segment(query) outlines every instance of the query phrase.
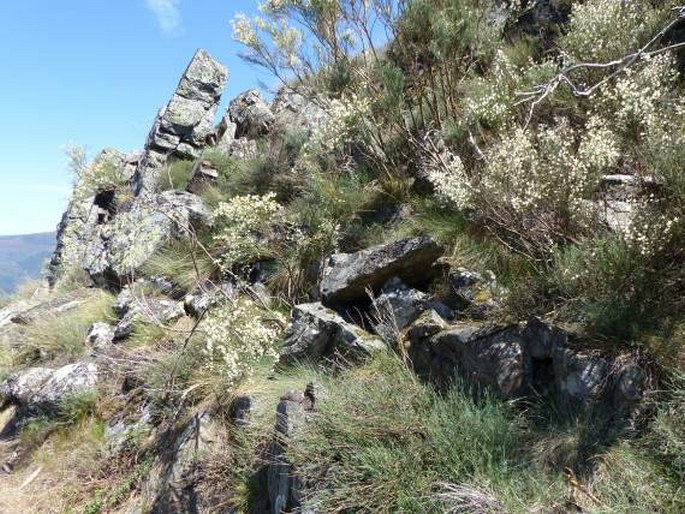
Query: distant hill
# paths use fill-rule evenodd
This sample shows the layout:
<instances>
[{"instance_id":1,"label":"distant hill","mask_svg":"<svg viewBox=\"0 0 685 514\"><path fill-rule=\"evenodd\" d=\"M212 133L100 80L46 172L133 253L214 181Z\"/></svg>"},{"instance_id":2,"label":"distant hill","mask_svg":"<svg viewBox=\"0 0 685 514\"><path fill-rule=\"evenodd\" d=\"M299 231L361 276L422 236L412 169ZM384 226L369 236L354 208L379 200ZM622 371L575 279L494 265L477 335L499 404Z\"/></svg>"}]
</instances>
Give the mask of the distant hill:
<instances>
[{"instance_id":1,"label":"distant hill","mask_svg":"<svg viewBox=\"0 0 685 514\"><path fill-rule=\"evenodd\" d=\"M55 232L10 236L0 236L0 293L8 294L13 292L18 285L29 278L39 278L45 260L49 258L55 246Z\"/></svg>"}]
</instances>

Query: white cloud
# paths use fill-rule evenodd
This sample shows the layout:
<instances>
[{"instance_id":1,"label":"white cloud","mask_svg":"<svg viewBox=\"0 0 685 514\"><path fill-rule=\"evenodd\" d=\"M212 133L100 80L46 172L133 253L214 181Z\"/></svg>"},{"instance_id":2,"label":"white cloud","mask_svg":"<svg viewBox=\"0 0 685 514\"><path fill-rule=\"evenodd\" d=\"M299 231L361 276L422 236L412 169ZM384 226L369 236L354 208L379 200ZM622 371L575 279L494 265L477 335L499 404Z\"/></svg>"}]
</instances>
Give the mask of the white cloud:
<instances>
[{"instance_id":1,"label":"white cloud","mask_svg":"<svg viewBox=\"0 0 685 514\"><path fill-rule=\"evenodd\" d=\"M182 22L181 15L179 8L180 0L145 0L147 8L153 13L160 28L163 32L170 35L174 35L178 33L181 27Z\"/></svg>"}]
</instances>

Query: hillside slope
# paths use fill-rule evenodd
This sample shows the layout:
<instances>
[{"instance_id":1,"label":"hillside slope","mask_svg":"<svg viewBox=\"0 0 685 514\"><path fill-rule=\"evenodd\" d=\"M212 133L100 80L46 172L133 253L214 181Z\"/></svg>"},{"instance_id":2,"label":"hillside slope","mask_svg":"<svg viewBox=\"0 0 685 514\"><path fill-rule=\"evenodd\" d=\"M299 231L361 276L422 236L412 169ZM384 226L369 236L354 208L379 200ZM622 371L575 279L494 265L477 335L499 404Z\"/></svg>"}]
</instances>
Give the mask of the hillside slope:
<instances>
[{"instance_id":1,"label":"hillside slope","mask_svg":"<svg viewBox=\"0 0 685 514\"><path fill-rule=\"evenodd\" d=\"M19 284L28 279L39 279L45 263L54 249L55 241L55 232L37 234L10 236L0 236L0 290L6 294L12 293Z\"/></svg>"},{"instance_id":2,"label":"hillside slope","mask_svg":"<svg viewBox=\"0 0 685 514\"><path fill-rule=\"evenodd\" d=\"M159 113L140 152L127 155L109 148L88 164L74 152L75 188L59 229L44 286L26 298L13 297L0 314L0 512L335 514L344 513L679 513L685 511L685 157L684 7L671 2L418 0L407 2L265 1L259 19L236 18L235 33L250 61L287 80L270 104L256 89L236 96L217 126L213 123L229 71L204 50L197 50L165 107ZM393 38L380 48L376 36L380 29Z\"/></svg>"}]
</instances>

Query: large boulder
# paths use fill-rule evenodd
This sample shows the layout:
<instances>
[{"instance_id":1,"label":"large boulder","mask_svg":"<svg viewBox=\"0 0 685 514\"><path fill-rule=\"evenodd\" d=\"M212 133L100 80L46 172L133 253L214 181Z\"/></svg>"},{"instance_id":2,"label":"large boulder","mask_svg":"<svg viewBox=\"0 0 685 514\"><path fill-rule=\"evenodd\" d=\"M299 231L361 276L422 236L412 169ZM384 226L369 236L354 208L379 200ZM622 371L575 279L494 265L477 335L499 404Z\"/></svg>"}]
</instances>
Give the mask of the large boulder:
<instances>
[{"instance_id":1,"label":"large boulder","mask_svg":"<svg viewBox=\"0 0 685 514\"><path fill-rule=\"evenodd\" d=\"M66 399L76 394L95 392L98 378L98 369L96 365L91 363L80 362L67 365L57 369L41 368L33 368L11 376L0 385L0 404L13 404L20 408L24 413L49 415L58 413Z\"/></svg>"},{"instance_id":2,"label":"large boulder","mask_svg":"<svg viewBox=\"0 0 685 514\"><path fill-rule=\"evenodd\" d=\"M246 137L251 139L267 133L273 125L275 118L269 106L264 100L258 90L249 90L242 93L229 103L228 114L231 121L236 125L235 138L239 138Z\"/></svg>"},{"instance_id":3,"label":"large boulder","mask_svg":"<svg viewBox=\"0 0 685 514\"><path fill-rule=\"evenodd\" d=\"M376 337L369 334L357 326L347 322L335 312L319 303L297 305L293 310L291 323L286 332L284 346L281 352L281 361L287 362L299 359L316 360L323 357L334 357L337 353L351 358L362 357L381 350L385 347L382 341Z\"/></svg>"},{"instance_id":4,"label":"large boulder","mask_svg":"<svg viewBox=\"0 0 685 514\"><path fill-rule=\"evenodd\" d=\"M377 291L391 278L397 276L409 285L423 285L431 279L435 273L434 264L442 252L440 246L430 237L423 236L400 240L389 244L374 247L351 254L335 254L329 257L324 268L320 285L321 296L326 305L338 305L367 299L367 290Z\"/></svg>"},{"instance_id":5,"label":"large boulder","mask_svg":"<svg viewBox=\"0 0 685 514\"><path fill-rule=\"evenodd\" d=\"M211 512L211 510L202 497L201 491L197 488L201 463L213 450L220 436L219 430L209 412L204 411L194 415L181 432L162 434L164 447L153 464L143 489L143 494L149 505L147 512L154 514Z\"/></svg>"},{"instance_id":6,"label":"large boulder","mask_svg":"<svg viewBox=\"0 0 685 514\"><path fill-rule=\"evenodd\" d=\"M552 397L569 412L592 412L598 415L620 417L633 412L644 395L648 374L636 361L634 357L604 354L588 350L573 335L558 327L533 319L526 323L501 326L488 325L478 322L463 323L445 328L437 317L425 314L409 330L410 352L416 371L442 385L448 385L457 376L481 387L486 387L509 399L541 395Z\"/></svg>"},{"instance_id":7,"label":"large boulder","mask_svg":"<svg viewBox=\"0 0 685 514\"><path fill-rule=\"evenodd\" d=\"M107 220L103 220L92 212L83 218L72 218L68 227L60 233L57 253L53 261L61 266L72 265L84 270L98 283L103 284L129 277L154 253L171 240L189 238L194 229L213 224L213 216L200 197L187 192L167 191L161 194L138 197L128 209Z\"/></svg>"},{"instance_id":8,"label":"large boulder","mask_svg":"<svg viewBox=\"0 0 685 514\"><path fill-rule=\"evenodd\" d=\"M292 90L287 87L283 87L277 94L272 104L271 109L275 117L275 122L281 129L288 130L299 130L304 132L311 133L323 126L329 120L329 115L326 110L322 107L323 102L318 102L314 95L310 98Z\"/></svg>"},{"instance_id":9,"label":"large boulder","mask_svg":"<svg viewBox=\"0 0 685 514\"><path fill-rule=\"evenodd\" d=\"M519 337L517 327L501 329L494 329L476 324L469 324L455 328L451 328L434 336L431 341L431 349L434 354L432 359L433 373L437 372L443 380L450 379L458 374L482 386L490 387L505 397L514 398L522 396L527 390L524 349Z\"/></svg>"},{"instance_id":10,"label":"large boulder","mask_svg":"<svg viewBox=\"0 0 685 514\"><path fill-rule=\"evenodd\" d=\"M133 188L137 195L144 190L156 191L159 171L171 156L185 158L197 157L201 149L211 142L214 131L213 125L216 112L228 75L225 67L214 59L204 50L200 49L195 54L180 80L176 90L165 108L160 111L149 134L144 152L133 179Z\"/></svg>"}]
</instances>

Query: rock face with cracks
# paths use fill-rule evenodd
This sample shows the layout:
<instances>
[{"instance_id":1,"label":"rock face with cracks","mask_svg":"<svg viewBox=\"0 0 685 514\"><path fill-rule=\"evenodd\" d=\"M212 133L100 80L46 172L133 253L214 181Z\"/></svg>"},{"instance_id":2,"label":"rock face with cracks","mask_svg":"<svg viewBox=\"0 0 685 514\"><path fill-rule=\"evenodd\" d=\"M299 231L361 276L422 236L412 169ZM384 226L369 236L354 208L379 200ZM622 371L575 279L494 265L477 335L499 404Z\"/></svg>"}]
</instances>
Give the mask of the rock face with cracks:
<instances>
[{"instance_id":1,"label":"rock face with cracks","mask_svg":"<svg viewBox=\"0 0 685 514\"><path fill-rule=\"evenodd\" d=\"M200 151L210 142L214 120L219 103L228 75L225 67L203 50L198 50L189 64L167 106L160 111L149 134L144 152L133 179L133 188L137 195L144 190L156 191L157 177L160 170L170 157L192 158L198 156Z\"/></svg>"},{"instance_id":2,"label":"rock face with cracks","mask_svg":"<svg viewBox=\"0 0 685 514\"><path fill-rule=\"evenodd\" d=\"M355 325L344 320L340 315L318 303L297 305L293 310L292 322L286 332L284 345L280 358L285 362L290 362L298 360L315 360L325 357L333 357L338 354L354 358L366 356L385 348L383 342Z\"/></svg>"},{"instance_id":3,"label":"rock face with cracks","mask_svg":"<svg viewBox=\"0 0 685 514\"><path fill-rule=\"evenodd\" d=\"M434 274L433 265L441 254L441 248L433 239L424 236L400 240L389 244L374 247L351 254L335 254L329 257L324 267L320 290L324 304L329 305L352 303L367 298L367 290L377 291L391 278L397 276L409 285L427 283Z\"/></svg>"}]
</instances>

